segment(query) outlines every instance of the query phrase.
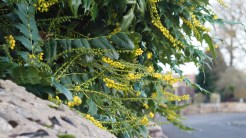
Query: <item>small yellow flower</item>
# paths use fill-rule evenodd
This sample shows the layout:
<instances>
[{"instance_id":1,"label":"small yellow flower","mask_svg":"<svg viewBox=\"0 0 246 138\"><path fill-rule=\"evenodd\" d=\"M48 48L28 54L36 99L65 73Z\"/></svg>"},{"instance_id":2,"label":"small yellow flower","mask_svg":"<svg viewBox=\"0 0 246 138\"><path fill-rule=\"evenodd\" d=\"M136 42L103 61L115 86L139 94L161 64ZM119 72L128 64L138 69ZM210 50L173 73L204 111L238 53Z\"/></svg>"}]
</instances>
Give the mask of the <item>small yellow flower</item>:
<instances>
[{"instance_id":1,"label":"small yellow flower","mask_svg":"<svg viewBox=\"0 0 246 138\"><path fill-rule=\"evenodd\" d=\"M147 125L149 121L147 117L145 116L140 120L140 124L145 125Z\"/></svg>"},{"instance_id":2,"label":"small yellow flower","mask_svg":"<svg viewBox=\"0 0 246 138\"><path fill-rule=\"evenodd\" d=\"M153 55L151 54L153 53L149 52L147 54L147 59L151 59Z\"/></svg>"},{"instance_id":3,"label":"small yellow flower","mask_svg":"<svg viewBox=\"0 0 246 138\"><path fill-rule=\"evenodd\" d=\"M60 100L58 96L56 96L56 100Z\"/></svg>"},{"instance_id":4,"label":"small yellow flower","mask_svg":"<svg viewBox=\"0 0 246 138\"><path fill-rule=\"evenodd\" d=\"M135 56L139 56L142 55L143 52L141 48L138 48L135 52Z\"/></svg>"},{"instance_id":5,"label":"small yellow flower","mask_svg":"<svg viewBox=\"0 0 246 138\"><path fill-rule=\"evenodd\" d=\"M74 90L76 91L80 91L81 90L80 86L75 86Z\"/></svg>"},{"instance_id":6,"label":"small yellow flower","mask_svg":"<svg viewBox=\"0 0 246 138\"><path fill-rule=\"evenodd\" d=\"M149 66L147 69L147 70L149 73L153 73L154 71L154 70L153 66Z\"/></svg>"},{"instance_id":7,"label":"small yellow flower","mask_svg":"<svg viewBox=\"0 0 246 138\"><path fill-rule=\"evenodd\" d=\"M153 76L155 78L159 79L163 76L159 73L154 73Z\"/></svg>"},{"instance_id":8,"label":"small yellow flower","mask_svg":"<svg viewBox=\"0 0 246 138\"><path fill-rule=\"evenodd\" d=\"M157 93L155 92L156 93L152 93L151 97L155 99L157 97Z\"/></svg>"},{"instance_id":9,"label":"small yellow flower","mask_svg":"<svg viewBox=\"0 0 246 138\"><path fill-rule=\"evenodd\" d=\"M39 54L39 58L42 62L43 60L44 52L43 54L43 52Z\"/></svg>"},{"instance_id":10,"label":"small yellow flower","mask_svg":"<svg viewBox=\"0 0 246 138\"><path fill-rule=\"evenodd\" d=\"M11 35L7 36L5 36L5 39L6 41L9 45L11 50L13 50L15 48L16 44L15 45L16 42L13 36Z\"/></svg>"},{"instance_id":11,"label":"small yellow flower","mask_svg":"<svg viewBox=\"0 0 246 138\"><path fill-rule=\"evenodd\" d=\"M74 103L70 101L66 104L70 107L73 107L74 105Z\"/></svg>"},{"instance_id":12,"label":"small yellow flower","mask_svg":"<svg viewBox=\"0 0 246 138\"><path fill-rule=\"evenodd\" d=\"M215 14L213 17L214 20L217 20L218 18L217 14L216 16Z\"/></svg>"},{"instance_id":13,"label":"small yellow flower","mask_svg":"<svg viewBox=\"0 0 246 138\"><path fill-rule=\"evenodd\" d=\"M150 118L154 118L154 113L152 112L149 113Z\"/></svg>"},{"instance_id":14,"label":"small yellow flower","mask_svg":"<svg viewBox=\"0 0 246 138\"><path fill-rule=\"evenodd\" d=\"M136 80L141 79L141 78L143 75L139 73L138 74L130 73L127 75L128 80Z\"/></svg>"},{"instance_id":15,"label":"small yellow flower","mask_svg":"<svg viewBox=\"0 0 246 138\"><path fill-rule=\"evenodd\" d=\"M144 103L143 106L145 109L149 109L149 107L147 103Z\"/></svg>"},{"instance_id":16,"label":"small yellow flower","mask_svg":"<svg viewBox=\"0 0 246 138\"><path fill-rule=\"evenodd\" d=\"M136 95L137 97L140 96L141 92L139 90Z\"/></svg>"},{"instance_id":17,"label":"small yellow flower","mask_svg":"<svg viewBox=\"0 0 246 138\"><path fill-rule=\"evenodd\" d=\"M49 6L50 7L59 1L57 0L38 0L36 5L35 3L34 6L35 7L36 7L38 11L43 12L47 12L49 10Z\"/></svg>"},{"instance_id":18,"label":"small yellow flower","mask_svg":"<svg viewBox=\"0 0 246 138\"><path fill-rule=\"evenodd\" d=\"M37 57L33 54L30 54L29 57L31 59L35 59Z\"/></svg>"},{"instance_id":19,"label":"small yellow flower","mask_svg":"<svg viewBox=\"0 0 246 138\"><path fill-rule=\"evenodd\" d=\"M86 114L85 118L89 120L98 127L104 130L106 130L105 126L104 128L100 121L96 120L93 116L91 116L88 114Z\"/></svg>"}]
</instances>

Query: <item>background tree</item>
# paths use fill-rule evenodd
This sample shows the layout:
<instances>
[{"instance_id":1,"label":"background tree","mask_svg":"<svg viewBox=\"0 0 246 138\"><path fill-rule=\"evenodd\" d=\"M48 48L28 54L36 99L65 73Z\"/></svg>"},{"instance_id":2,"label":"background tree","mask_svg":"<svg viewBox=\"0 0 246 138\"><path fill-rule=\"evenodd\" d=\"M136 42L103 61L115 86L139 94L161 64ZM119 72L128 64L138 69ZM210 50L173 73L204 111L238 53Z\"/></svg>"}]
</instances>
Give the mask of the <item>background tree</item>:
<instances>
[{"instance_id":1,"label":"background tree","mask_svg":"<svg viewBox=\"0 0 246 138\"><path fill-rule=\"evenodd\" d=\"M221 75L227 70L227 66L223 56L219 48L216 48L216 59L215 57L212 61L208 59L204 62L208 63L203 65L205 66L201 66L203 67L199 69L199 73L196 77L196 83L200 85L203 88L209 91L210 92L218 92L217 86L217 82L221 79ZM212 52L209 50L205 53L209 56L212 56ZM209 96L208 95L206 100L208 101ZM195 90L198 92L200 92L200 90Z\"/></svg>"},{"instance_id":2,"label":"background tree","mask_svg":"<svg viewBox=\"0 0 246 138\"><path fill-rule=\"evenodd\" d=\"M221 78L216 82L217 90L221 95L221 97L223 101L228 100L233 100L236 92L245 92L246 86L245 87L246 81L246 76L245 72L239 70L235 68L228 68L222 75L221 73Z\"/></svg>"},{"instance_id":3,"label":"background tree","mask_svg":"<svg viewBox=\"0 0 246 138\"><path fill-rule=\"evenodd\" d=\"M227 62L230 67L236 66L242 69L246 66L237 66L241 63L245 61L246 47L246 42L245 37L246 33L245 29L246 15L244 14L246 11L246 5L244 0L235 0L231 1L228 1L229 8L223 9L219 6L218 5L214 7L216 12L218 15L218 17L223 18L227 23L221 26L216 26L215 36L219 36L218 39L222 40L222 44L219 44L224 56L225 56ZM222 10L224 11L222 12L218 12Z\"/></svg>"}]
</instances>

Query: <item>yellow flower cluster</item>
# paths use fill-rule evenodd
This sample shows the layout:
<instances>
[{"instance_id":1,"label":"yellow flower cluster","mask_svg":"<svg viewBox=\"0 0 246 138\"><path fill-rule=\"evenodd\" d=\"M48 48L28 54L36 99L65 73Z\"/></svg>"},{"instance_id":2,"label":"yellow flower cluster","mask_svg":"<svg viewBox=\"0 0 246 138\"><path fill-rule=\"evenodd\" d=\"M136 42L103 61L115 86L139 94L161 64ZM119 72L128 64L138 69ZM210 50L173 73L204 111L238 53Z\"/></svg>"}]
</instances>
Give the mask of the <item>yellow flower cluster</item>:
<instances>
[{"instance_id":1,"label":"yellow flower cluster","mask_svg":"<svg viewBox=\"0 0 246 138\"><path fill-rule=\"evenodd\" d=\"M186 101L190 99L190 95L186 95L188 94L184 95L181 97L181 99Z\"/></svg>"},{"instance_id":2,"label":"yellow flower cluster","mask_svg":"<svg viewBox=\"0 0 246 138\"><path fill-rule=\"evenodd\" d=\"M150 118L154 118L154 113L152 112L150 112L149 115Z\"/></svg>"},{"instance_id":3,"label":"yellow flower cluster","mask_svg":"<svg viewBox=\"0 0 246 138\"><path fill-rule=\"evenodd\" d=\"M147 125L149 121L147 117L145 116L140 120L140 124L145 125Z\"/></svg>"},{"instance_id":4,"label":"yellow flower cluster","mask_svg":"<svg viewBox=\"0 0 246 138\"><path fill-rule=\"evenodd\" d=\"M88 114L84 117L89 120L98 127L104 130L106 130L105 126L104 128L103 125L99 122L101 121L96 120L93 116L91 116Z\"/></svg>"},{"instance_id":5,"label":"yellow flower cluster","mask_svg":"<svg viewBox=\"0 0 246 138\"><path fill-rule=\"evenodd\" d=\"M152 59L152 55L153 56L151 52L148 52L147 55L147 59Z\"/></svg>"},{"instance_id":6,"label":"yellow flower cluster","mask_svg":"<svg viewBox=\"0 0 246 138\"><path fill-rule=\"evenodd\" d=\"M145 109L149 109L149 107L147 103L144 103L143 106Z\"/></svg>"},{"instance_id":7,"label":"yellow flower cluster","mask_svg":"<svg viewBox=\"0 0 246 138\"><path fill-rule=\"evenodd\" d=\"M174 47L178 45L182 46L183 47L185 46L178 40L171 35L168 29L163 26L161 21L160 20L160 16L158 14L156 3L160 0L149 0L150 7L151 9L150 8L150 13L152 20L153 25L158 28L167 39L172 43Z\"/></svg>"},{"instance_id":8,"label":"yellow flower cluster","mask_svg":"<svg viewBox=\"0 0 246 138\"><path fill-rule=\"evenodd\" d=\"M134 56L138 56L142 55L143 52L141 48L137 48L139 49L136 49L134 54L136 55Z\"/></svg>"},{"instance_id":9,"label":"yellow flower cluster","mask_svg":"<svg viewBox=\"0 0 246 138\"><path fill-rule=\"evenodd\" d=\"M142 79L140 78L144 75L142 74L138 74L130 73L127 75L127 79L130 80L137 80Z\"/></svg>"},{"instance_id":10,"label":"yellow flower cluster","mask_svg":"<svg viewBox=\"0 0 246 138\"><path fill-rule=\"evenodd\" d=\"M36 9L41 12L47 12L49 8L50 7L59 1L57 0L39 0L36 2L38 3L33 5L38 8Z\"/></svg>"},{"instance_id":11,"label":"yellow flower cluster","mask_svg":"<svg viewBox=\"0 0 246 138\"><path fill-rule=\"evenodd\" d=\"M218 18L217 14L216 16L215 14L213 17L214 20L217 20Z\"/></svg>"},{"instance_id":12,"label":"yellow flower cluster","mask_svg":"<svg viewBox=\"0 0 246 138\"><path fill-rule=\"evenodd\" d=\"M165 82L169 84L172 85L177 82L182 80L182 78L175 78L170 71L169 73L168 73L162 76L164 77L160 78L164 81L167 81Z\"/></svg>"},{"instance_id":13,"label":"yellow flower cluster","mask_svg":"<svg viewBox=\"0 0 246 138\"><path fill-rule=\"evenodd\" d=\"M183 100L184 101L189 100L190 96L188 95L186 95L178 96L170 92L163 92L164 97L165 95L165 99L167 99L169 101L179 101Z\"/></svg>"},{"instance_id":14,"label":"yellow flower cluster","mask_svg":"<svg viewBox=\"0 0 246 138\"><path fill-rule=\"evenodd\" d=\"M170 110L167 111L167 117L166 115L167 120L172 121L176 119L177 119L177 115L174 111Z\"/></svg>"},{"instance_id":15,"label":"yellow flower cluster","mask_svg":"<svg viewBox=\"0 0 246 138\"><path fill-rule=\"evenodd\" d=\"M210 30L210 28L206 28L205 26L201 25L200 21L198 20L197 19L195 15L193 14L191 14L191 16L194 26L199 28L203 31L205 32L209 32Z\"/></svg>"},{"instance_id":16,"label":"yellow flower cluster","mask_svg":"<svg viewBox=\"0 0 246 138\"><path fill-rule=\"evenodd\" d=\"M103 57L102 60L104 62L116 68L123 69L126 67L121 63L117 61L113 61L113 60L107 57Z\"/></svg>"},{"instance_id":17,"label":"yellow flower cluster","mask_svg":"<svg viewBox=\"0 0 246 138\"><path fill-rule=\"evenodd\" d=\"M5 39L8 44L9 44L11 50L12 49L13 50L14 49L16 44L15 45L16 42L13 36L11 35L7 36L5 36Z\"/></svg>"},{"instance_id":18,"label":"yellow flower cluster","mask_svg":"<svg viewBox=\"0 0 246 138\"><path fill-rule=\"evenodd\" d=\"M226 8L230 7L223 1L225 0L217 0L219 4L225 8Z\"/></svg>"},{"instance_id":19,"label":"yellow flower cluster","mask_svg":"<svg viewBox=\"0 0 246 138\"><path fill-rule=\"evenodd\" d=\"M181 17L181 18L185 24L189 26L191 29L192 30L193 30L195 36L199 39L201 38L201 37L198 31L195 26L196 25L191 24L193 23L191 22L190 21L185 19L186 18Z\"/></svg>"},{"instance_id":20,"label":"yellow flower cluster","mask_svg":"<svg viewBox=\"0 0 246 138\"><path fill-rule=\"evenodd\" d=\"M48 100L57 104L60 105L62 102L58 96L57 95L54 99L51 95L48 95Z\"/></svg>"},{"instance_id":21,"label":"yellow flower cluster","mask_svg":"<svg viewBox=\"0 0 246 138\"><path fill-rule=\"evenodd\" d=\"M128 90L129 89L126 85L118 83L115 82L115 81L108 78L104 78L103 81L107 84L105 85L109 88L113 88L119 90Z\"/></svg>"},{"instance_id":22,"label":"yellow flower cluster","mask_svg":"<svg viewBox=\"0 0 246 138\"><path fill-rule=\"evenodd\" d=\"M82 102L82 101L78 96L74 96L73 99L73 101L70 101L66 104L70 107L72 107L80 105Z\"/></svg>"}]
</instances>

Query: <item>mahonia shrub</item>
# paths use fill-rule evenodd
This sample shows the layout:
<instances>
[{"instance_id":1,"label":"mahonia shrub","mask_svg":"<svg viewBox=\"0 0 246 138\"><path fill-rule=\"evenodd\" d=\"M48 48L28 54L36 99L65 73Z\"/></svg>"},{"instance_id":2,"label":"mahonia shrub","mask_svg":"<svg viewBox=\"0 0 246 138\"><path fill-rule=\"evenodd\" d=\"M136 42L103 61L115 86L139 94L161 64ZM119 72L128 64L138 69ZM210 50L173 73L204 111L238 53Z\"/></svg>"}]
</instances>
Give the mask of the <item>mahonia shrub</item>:
<instances>
[{"instance_id":1,"label":"mahonia shrub","mask_svg":"<svg viewBox=\"0 0 246 138\"><path fill-rule=\"evenodd\" d=\"M207 91L185 78L178 66L188 62L193 62L198 66L204 64L204 60L208 58L201 50L199 43L192 43L194 39L201 43L207 43L210 49L214 52L213 42L209 34L210 29L204 23L223 23L211 9L210 0L201 0L197 1L191 0L1 0L0 5L0 75L0 79L10 79L20 85L25 86L27 90L42 98L52 101L58 104L64 103L92 122L97 126L113 133L119 137L148 137L146 126L150 126L149 120L156 123L150 125L166 124L167 122L155 122L154 117L156 113L159 113L172 123L182 129L189 130L191 129L182 125L182 116L178 113L184 106L175 105L174 101L185 101L189 99L189 95L178 96L172 93L172 87L174 83L184 81L190 86L197 87L202 91ZM160 67L160 63L169 66L173 69L169 72ZM227 7L223 1L218 0L221 5Z\"/></svg>"}]
</instances>

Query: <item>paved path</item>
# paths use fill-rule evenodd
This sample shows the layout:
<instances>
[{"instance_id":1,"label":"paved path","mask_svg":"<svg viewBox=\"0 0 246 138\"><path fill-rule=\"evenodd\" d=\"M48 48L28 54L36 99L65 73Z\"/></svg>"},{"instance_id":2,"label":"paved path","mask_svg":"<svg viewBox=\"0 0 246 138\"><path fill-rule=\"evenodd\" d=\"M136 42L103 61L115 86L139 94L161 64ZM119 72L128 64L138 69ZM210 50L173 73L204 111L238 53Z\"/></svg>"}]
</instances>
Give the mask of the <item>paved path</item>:
<instances>
[{"instance_id":1,"label":"paved path","mask_svg":"<svg viewBox=\"0 0 246 138\"><path fill-rule=\"evenodd\" d=\"M228 113L222 114L224 113L220 113L218 114L197 115L194 115L186 116L187 120L186 119L185 124L187 124L192 127L196 129L195 131L191 133L183 132L171 125L164 125L163 128L165 134L170 138L246 138L246 113Z\"/></svg>"}]
</instances>

